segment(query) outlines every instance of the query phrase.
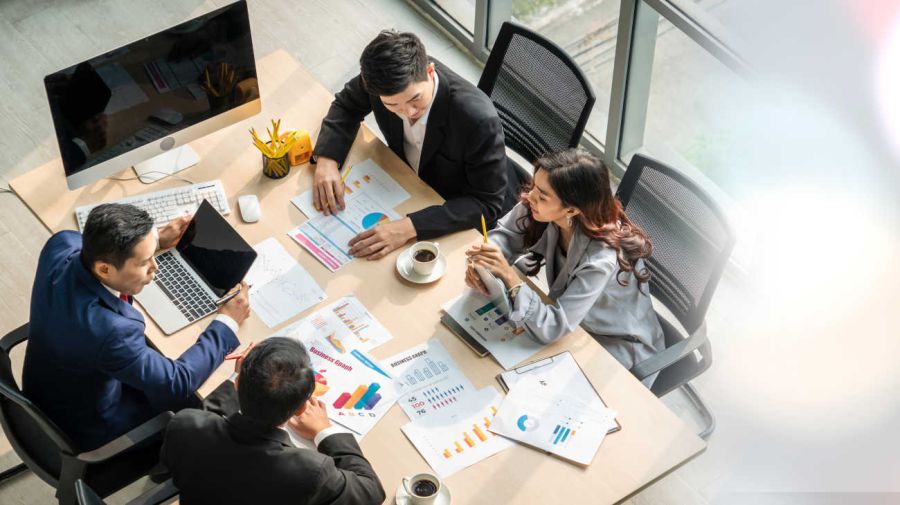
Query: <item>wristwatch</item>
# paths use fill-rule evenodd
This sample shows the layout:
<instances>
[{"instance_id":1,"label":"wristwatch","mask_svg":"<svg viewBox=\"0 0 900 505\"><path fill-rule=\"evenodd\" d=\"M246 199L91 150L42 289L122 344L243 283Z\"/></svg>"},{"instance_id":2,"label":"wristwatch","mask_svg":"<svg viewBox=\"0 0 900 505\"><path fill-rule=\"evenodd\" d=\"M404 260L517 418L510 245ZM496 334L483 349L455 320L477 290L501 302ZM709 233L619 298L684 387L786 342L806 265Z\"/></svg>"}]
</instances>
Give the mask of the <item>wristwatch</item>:
<instances>
[{"instance_id":1,"label":"wristwatch","mask_svg":"<svg viewBox=\"0 0 900 505\"><path fill-rule=\"evenodd\" d=\"M514 303L518 293L523 284L524 283L519 283L508 290L509 297L512 302Z\"/></svg>"}]
</instances>

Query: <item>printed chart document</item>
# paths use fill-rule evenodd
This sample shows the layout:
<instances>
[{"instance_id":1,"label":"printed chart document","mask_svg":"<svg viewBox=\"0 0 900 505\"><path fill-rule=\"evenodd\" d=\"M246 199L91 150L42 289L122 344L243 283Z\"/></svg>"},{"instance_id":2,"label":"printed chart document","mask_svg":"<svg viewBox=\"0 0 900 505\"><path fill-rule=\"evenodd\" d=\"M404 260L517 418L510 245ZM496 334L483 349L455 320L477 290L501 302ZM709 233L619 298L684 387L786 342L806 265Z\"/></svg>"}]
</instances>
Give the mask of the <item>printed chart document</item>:
<instances>
[{"instance_id":1,"label":"printed chart document","mask_svg":"<svg viewBox=\"0 0 900 505\"><path fill-rule=\"evenodd\" d=\"M361 232L385 222L400 219L399 215L390 208L383 205L367 194L361 194L351 202L347 202L345 210L330 216L319 214L288 232L289 236L309 252L331 271L336 271L353 259L349 254L349 241Z\"/></svg>"},{"instance_id":2,"label":"printed chart document","mask_svg":"<svg viewBox=\"0 0 900 505\"><path fill-rule=\"evenodd\" d=\"M438 416L442 411L451 410L474 393L474 388L437 339L432 339L427 342L382 361L383 365L394 378L399 397L398 402L412 421Z\"/></svg>"},{"instance_id":3,"label":"printed chart document","mask_svg":"<svg viewBox=\"0 0 900 505\"><path fill-rule=\"evenodd\" d=\"M413 421L400 428L436 473L444 479L458 471L512 446L512 442L491 432L497 409L502 397L496 389L490 386L476 392L464 401L449 409L443 410L433 416Z\"/></svg>"},{"instance_id":4,"label":"printed chart document","mask_svg":"<svg viewBox=\"0 0 900 505\"><path fill-rule=\"evenodd\" d=\"M345 182L345 204L349 207L352 202L361 195L365 195L387 208L394 208L411 196L402 187L371 159L368 159L351 167L350 172ZM311 189L295 197L291 200L309 219L321 214L313 205L313 193Z\"/></svg>"},{"instance_id":5,"label":"printed chart document","mask_svg":"<svg viewBox=\"0 0 900 505\"><path fill-rule=\"evenodd\" d=\"M251 307L270 329L326 299L326 294L307 271L293 259L275 238L269 238L253 247L259 255L245 277L245 281L251 285L249 293Z\"/></svg>"},{"instance_id":6,"label":"printed chart document","mask_svg":"<svg viewBox=\"0 0 900 505\"><path fill-rule=\"evenodd\" d=\"M283 336L300 340L307 349L315 374L315 389L312 395L327 405L329 419L361 437L370 431L390 408L397 398L393 381L373 360L357 349L350 349L319 337L303 335L296 323L271 336Z\"/></svg>"},{"instance_id":7,"label":"printed chart document","mask_svg":"<svg viewBox=\"0 0 900 505\"><path fill-rule=\"evenodd\" d=\"M474 290L467 288L463 295L444 306L444 310L468 334L490 352L502 367L507 370L532 356L541 350L543 346L528 335L526 327L517 327L509 320L507 315L496 302L491 300Z\"/></svg>"},{"instance_id":8,"label":"printed chart document","mask_svg":"<svg viewBox=\"0 0 900 505\"><path fill-rule=\"evenodd\" d=\"M583 465L590 464L607 432L616 425L614 411L605 408L597 409L574 397L566 395L548 396L540 388L540 383L532 377L520 380L510 390L500 407L490 428L493 432L535 447Z\"/></svg>"},{"instance_id":9,"label":"printed chart document","mask_svg":"<svg viewBox=\"0 0 900 505\"><path fill-rule=\"evenodd\" d=\"M304 337L318 337L329 342L337 348L364 351L368 351L390 340L392 336L355 296L348 295L325 307L318 310L291 326L291 330Z\"/></svg>"},{"instance_id":10,"label":"printed chart document","mask_svg":"<svg viewBox=\"0 0 900 505\"><path fill-rule=\"evenodd\" d=\"M575 359L568 350L559 354L543 359L532 362L499 374L497 378L504 390L509 391L521 380L530 379L537 391L547 396L571 396L584 403L590 408L596 411L604 411L607 406L583 372ZM620 430L620 426L616 423L609 431L609 433Z\"/></svg>"}]
</instances>

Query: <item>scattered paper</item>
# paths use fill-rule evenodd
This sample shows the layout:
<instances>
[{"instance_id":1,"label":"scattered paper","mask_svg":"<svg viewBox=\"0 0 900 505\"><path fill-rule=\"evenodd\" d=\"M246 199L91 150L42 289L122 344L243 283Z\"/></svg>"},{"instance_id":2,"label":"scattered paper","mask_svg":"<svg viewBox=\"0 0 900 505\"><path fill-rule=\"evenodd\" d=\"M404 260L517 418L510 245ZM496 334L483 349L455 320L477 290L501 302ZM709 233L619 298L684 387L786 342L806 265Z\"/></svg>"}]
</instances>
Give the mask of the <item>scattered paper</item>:
<instances>
[{"instance_id":1,"label":"scattered paper","mask_svg":"<svg viewBox=\"0 0 900 505\"><path fill-rule=\"evenodd\" d=\"M361 194L340 213L329 216L319 214L287 233L290 237L307 250L330 270L334 272L353 259L349 254L350 247L348 243L358 234L379 224L401 218L393 210L380 204L369 196Z\"/></svg>"},{"instance_id":2,"label":"scattered paper","mask_svg":"<svg viewBox=\"0 0 900 505\"><path fill-rule=\"evenodd\" d=\"M411 196L392 178L371 159L368 159L351 167L350 172L345 182L345 203L347 207L351 206L353 201L361 195L366 195L384 207L392 209ZM321 214L313 205L313 193L311 189L295 197L291 200L309 219Z\"/></svg>"},{"instance_id":3,"label":"scattered paper","mask_svg":"<svg viewBox=\"0 0 900 505\"><path fill-rule=\"evenodd\" d=\"M474 393L475 389L446 351L439 341L432 339L425 343L411 348L399 354L382 361L390 374L394 377L399 396L399 403L411 420L437 416L440 412L453 409Z\"/></svg>"},{"instance_id":4,"label":"scattered paper","mask_svg":"<svg viewBox=\"0 0 900 505\"><path fill-rule=\"evenodd\" d=\"M363 351L368 351L394 338L384 327L362 304L356 297L349 295L342 298L328 306L314 312L300 321L292 325L292 330L303 338L310 338L317 337L333 342L335 346Z\"/></svg>"},{"instance_id":5,"label":"scattered paper","mask_svg":"<svg viewBox=\"0 0 900 505\"><path fill-rule=\"evenodd\" d=\"M529 336L525 327L516 327L498 305L476 291L467 288L463 295L445 305L444 310L467 332L485 347L504 369L509 369L534 355L544 347Z\"/></svg>"},{"instance_id":6,"label":"scattered paper","mask_svg":"<svg viewBox=\"0 0 900 505\"><path fill-rule=\"evenodd\" d=\"M585 465L590 464L607 432L616 426L615 411L603 408L597 409L569 395L547 396L541 390L541 385L533 378L520 379L510 390L499 409L490 430L504 436L552 453L569 460Z\"/></svg>"},{"instance_id":7,"label":"scattered paper","mask_svg":"<svg viewBox=\"0 0 900 505\"><path fill-rule=\"evenodd\" d=\"M502 397L492 386L478 391L463 403L451 410L444 411L438 416L413 421L400 428L436 473L444 479L458 471L512 446L512 442L490 431L498 405Z\"/></svg>"},{"instance_id":8,"label":"scattered paper","mask_svg":"<svg viewBox=\"0 0 900 505\"><path fill-rule=\"evenodd\" d=\"M293 259L275 238L269 238L255 246L258 256L245 277L245 281L251 285L249 293L251 308L264 322L268 327L272 328L326 299L326 294L307 271Z\"/></svg>"},{"instance_id":9,"label":"scattered paper","mask_svg":"<svg viewBox=\"0 0 900 505\"><path fill-rule=\"evenodd\" d=\"M299 340L307 349L315 374L316 385L313 396L326 404L329 418L361 437L374 427L395 402L397 396L393 382L371 359L357 349L350 349L323 338L303 335L299 324L294 324L270 336L283 336Z\"/></svg>"}]
</instances>

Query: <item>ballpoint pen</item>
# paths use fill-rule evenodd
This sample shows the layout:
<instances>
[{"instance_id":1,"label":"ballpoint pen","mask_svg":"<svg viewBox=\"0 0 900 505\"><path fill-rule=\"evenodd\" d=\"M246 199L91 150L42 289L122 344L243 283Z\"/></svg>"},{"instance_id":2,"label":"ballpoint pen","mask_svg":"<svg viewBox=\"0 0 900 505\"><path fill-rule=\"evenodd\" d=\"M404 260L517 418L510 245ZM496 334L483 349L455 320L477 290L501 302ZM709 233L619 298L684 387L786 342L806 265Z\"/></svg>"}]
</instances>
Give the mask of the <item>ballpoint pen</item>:
<instances>
[{"instance_id":1,"label":"ballpoint pen","mask_svg":"<svg viewBox=\"0 0 900 505\"><path fill-rule=\"evenodd\" d=\"M239 285L238 289L231 293L226 295L215 302L216 305L219 306L224 304L231 300L238 295L241 291L241 287Z\"/></svg>"},{"instance_id":2,"label":"ballpoint pen","mask_svg":"<svg viewBox=\"0 0 900 505\"><path fill-rule=\"evenodd\" d=\"M350 165L345 172L341 177L341 183L344 184L349 174L352 169L352 165Z\"/></svg>"},{"instance_id":3,"label":"ballpoint pen","mask_svg":"<svg viewBox=\"0 0 900 505\"><path fill-rule=\"evenodd\" d=\"M483 240L484 244L488 244L488 237L486 227L486 223L483 213L481 216L481 222L483 234Z\"/></svg>"}]
</instances>

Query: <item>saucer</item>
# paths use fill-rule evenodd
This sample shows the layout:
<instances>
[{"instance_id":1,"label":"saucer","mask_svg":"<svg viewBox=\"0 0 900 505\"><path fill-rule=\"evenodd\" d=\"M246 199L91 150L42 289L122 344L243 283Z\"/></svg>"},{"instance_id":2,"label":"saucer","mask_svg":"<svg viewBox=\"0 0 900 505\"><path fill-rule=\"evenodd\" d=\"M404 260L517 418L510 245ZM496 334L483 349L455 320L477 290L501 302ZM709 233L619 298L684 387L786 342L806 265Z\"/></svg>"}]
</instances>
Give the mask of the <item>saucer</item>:
<instances>
[{"instance_id":1,"label":"saucer","mask_svg":"<svg viewBox=\"0 0 900 505\"><path fill-rule=\"evenodd\" d=\"M410 496L406 491L401 481L397 489L395 496L395 503L398 505L411 505ZM449 505L451 501L451 495L448 487L444 484L443 484L439 493L434 502L434 505Z\"/></svg>"},{"instance_id":2,"label":"saucer","mask_svg":"<svg viewBox=\"0 0 900 505\"><path fill-rule=\"evenodd\" d=\"M425 284L433 282L443 276L447 268L447 262L446 258L443 254L439 254L434 268L431 274L427 275L422 275L415 272L412 263L412 252L410 247L397 256L396 265L398 273L405 279L411 282L419 284Z\"/></svg>"}]
</instances>

